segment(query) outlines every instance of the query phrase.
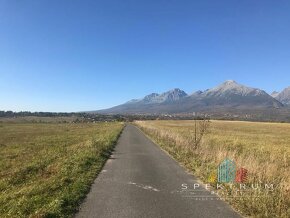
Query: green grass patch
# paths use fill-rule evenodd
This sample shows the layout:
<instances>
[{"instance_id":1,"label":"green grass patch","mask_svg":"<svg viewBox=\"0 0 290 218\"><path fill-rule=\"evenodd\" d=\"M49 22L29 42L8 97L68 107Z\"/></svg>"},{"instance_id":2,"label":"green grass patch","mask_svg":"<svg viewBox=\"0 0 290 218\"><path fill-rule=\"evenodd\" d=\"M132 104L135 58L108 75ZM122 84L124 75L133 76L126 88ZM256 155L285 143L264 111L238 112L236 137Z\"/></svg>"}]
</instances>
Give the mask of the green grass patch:
<instances>
[{"instance_id":1,"label":"green grass patch","mask_svg":"<svg viewBox=\"0 0 290 218\"><path fill-rule=\"evenodd\" d=\"M1 123L0 140L0 217L70 217L76 212L80 203L85 197L89 190L92 183L108 158L121 132L124 125L122 123L112 122L113 123L79 124L27 124Z\"/></svg>"}]
</instances>

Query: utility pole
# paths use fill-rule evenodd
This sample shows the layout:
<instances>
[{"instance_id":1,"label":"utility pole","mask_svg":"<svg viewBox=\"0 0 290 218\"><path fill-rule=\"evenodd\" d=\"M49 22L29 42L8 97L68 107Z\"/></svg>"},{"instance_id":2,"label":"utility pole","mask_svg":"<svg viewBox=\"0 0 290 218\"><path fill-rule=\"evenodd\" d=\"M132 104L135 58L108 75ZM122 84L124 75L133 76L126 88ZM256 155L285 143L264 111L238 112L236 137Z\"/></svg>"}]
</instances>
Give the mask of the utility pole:
<instances>
[{"instance_id":1,"label":"utility pole","mask_svg":"<svg viewBox=\"0 0 290 218\"><path fill-rule=\"evenodd\" d=\"M197 139L197 123L196 112L193 112L194 116L195 126L195 145L196 147Z\"/></svg>"}]
</instances>

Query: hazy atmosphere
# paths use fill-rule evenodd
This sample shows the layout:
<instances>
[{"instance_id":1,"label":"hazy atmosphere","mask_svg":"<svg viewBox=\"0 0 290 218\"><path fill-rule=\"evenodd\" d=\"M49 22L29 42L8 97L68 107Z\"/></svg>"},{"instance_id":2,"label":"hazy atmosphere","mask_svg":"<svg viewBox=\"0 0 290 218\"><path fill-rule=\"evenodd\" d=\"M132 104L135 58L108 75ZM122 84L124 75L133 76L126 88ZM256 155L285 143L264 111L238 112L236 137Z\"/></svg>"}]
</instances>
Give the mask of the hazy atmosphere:
<instances>
[{"instance_id":1,"label":"hazy atmosphere","mask_svg":"<svg viewBox=\"0 0 290 218\"><path fill-rule=\"evenodd\" d=\"M65 112L103 109L120 104L134 98L140 98L152 92L162 92L178 87L188 93L213 87L228 79L253 87L258 87L268 92L279 91L290 85L289 71L290 67L290 27L290 1L277 1L165 1L96 1L92 0L60 1L22 1L0 0L0 110L61 111Z\"/></svg>"}]
</instances>

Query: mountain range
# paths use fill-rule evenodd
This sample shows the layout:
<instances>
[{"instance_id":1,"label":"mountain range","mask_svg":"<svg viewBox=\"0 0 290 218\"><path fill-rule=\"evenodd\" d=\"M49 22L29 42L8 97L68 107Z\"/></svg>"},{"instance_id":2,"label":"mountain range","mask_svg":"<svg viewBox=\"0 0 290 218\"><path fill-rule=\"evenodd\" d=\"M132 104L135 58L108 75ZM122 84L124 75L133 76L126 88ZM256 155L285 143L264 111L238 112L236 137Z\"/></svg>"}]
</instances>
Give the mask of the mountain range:
<instances>
[{"instance_id":1,"label":"mountain range","mask_svg":"<svg viewBox=\"0 0 290 218\"><path fill-rule=\"evenodd\" d=\"M107 109L92 112L111 114L183 114L195 112L212 113L232 113L241 114L245 113L249 114L254 113L274 113L280 110L288 109L288 105L290 105L290 87L279 93L275 92L270 95L261 89L248 87L240 84L232 80L228 80L223 83L213 88L202 91L198 91L191 94L190 95L178 88L160 94L156 93L152 93L140 99L134 99L120 105Z\"/></svg>"},{"instance_id":2,"label":"mountain range","mask_svg":"<svg viewBox=\"0 0 290 218\"><path fill-rule=\"evenodd\" d=\"M286 105L290 105L290 87L285 88L283 91L279 92L281 93L275 91L270 95L279 101L283 104Z\"/></svg>"}]
</instances>

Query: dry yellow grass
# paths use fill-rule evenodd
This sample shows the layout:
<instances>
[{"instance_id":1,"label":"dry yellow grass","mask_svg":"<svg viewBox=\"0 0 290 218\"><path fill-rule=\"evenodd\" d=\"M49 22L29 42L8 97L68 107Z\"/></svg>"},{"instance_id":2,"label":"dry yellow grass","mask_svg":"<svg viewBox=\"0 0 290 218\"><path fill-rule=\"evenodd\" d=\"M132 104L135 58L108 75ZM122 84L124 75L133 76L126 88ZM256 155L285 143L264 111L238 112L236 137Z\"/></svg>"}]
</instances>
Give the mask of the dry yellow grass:
<instances>
[{"instance_id":1,"label":"dry yellow grass","mask_svg":"<svg viewBox=\"0 0 290 218\"><path fill-rule=\"evenodd\" d=\"M274 184L274 190L270 192L249 190L242 198L237 198L238 194L234 191L228 190L222 191L222 195L229 194L234 198L227 198L235 208L241 211L244 215L256 217L290 217L290 193L289 189L290 185L290 124L266 123L231 121L212 121L209 129L198 149L192 149L194 130L194 121L137 121L136 124L175 158L196 175L200 177L205 183L213 182L212 179L216 171L218 164L226 157L235 160L237 165L249 170L247 184Z\"/></svg>"}]
</instances>

